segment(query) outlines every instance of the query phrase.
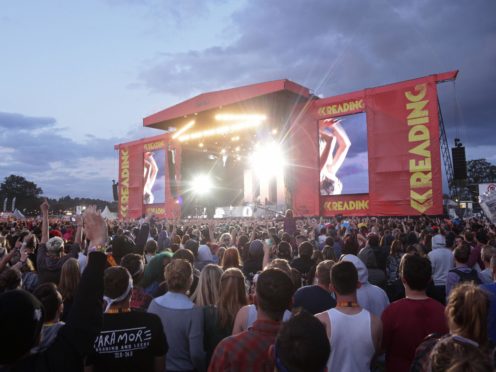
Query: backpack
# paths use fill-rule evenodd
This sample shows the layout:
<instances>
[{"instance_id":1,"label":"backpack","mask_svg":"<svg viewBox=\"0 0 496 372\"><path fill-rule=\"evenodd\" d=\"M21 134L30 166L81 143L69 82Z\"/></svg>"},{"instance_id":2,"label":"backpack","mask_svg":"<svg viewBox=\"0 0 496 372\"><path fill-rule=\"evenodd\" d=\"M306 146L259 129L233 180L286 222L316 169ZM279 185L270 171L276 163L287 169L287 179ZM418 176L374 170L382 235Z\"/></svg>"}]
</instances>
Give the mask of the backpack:
<instances>
[{"instance_id":1,"label":"backpack","mask_svg":"<svg viewBox=\"0 0 496 372\"><path fill-rule=\"evenodd\" d=\"M465 272L456 268L450 270L450 272L452 272L459 276L459 281L458 283L468 282L472 282L477 285L483 284L482 283L482 281L481 281L477 272L475 269L471 269L470 272Z\"/></svg>"}]
</instances>

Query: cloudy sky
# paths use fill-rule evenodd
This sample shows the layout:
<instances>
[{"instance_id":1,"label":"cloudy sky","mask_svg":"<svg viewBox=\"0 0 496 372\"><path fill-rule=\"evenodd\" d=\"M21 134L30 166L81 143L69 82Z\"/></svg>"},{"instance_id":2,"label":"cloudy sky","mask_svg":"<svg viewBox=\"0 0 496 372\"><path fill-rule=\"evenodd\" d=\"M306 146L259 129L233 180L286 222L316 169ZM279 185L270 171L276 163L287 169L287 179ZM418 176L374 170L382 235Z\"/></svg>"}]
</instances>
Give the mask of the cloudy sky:
<instances>
[{"instance_id":1,"label":"cloudy sky","mask_svg":"<svg viewBox=\"0 0 496 372\"><path fill-rule=\"evenodd\" d=\"M461 70L457 82L440 85L440 95L450 142L459 136L466 146L468 159L485 157L496 163L495 139L496 95L496 0L416 0L404 1L382 0L135 0L37 1L17 0L1 2L0 16L0 179L14 173L37 182L50 197L66 195L111 199L111 179L117 177L118 160L113 144L157 134L155 130L142 128L143 117L202 92L276 79L287 78L312 89L315 93L327 96L455 69Z\"/></svg>"}]
</instances>

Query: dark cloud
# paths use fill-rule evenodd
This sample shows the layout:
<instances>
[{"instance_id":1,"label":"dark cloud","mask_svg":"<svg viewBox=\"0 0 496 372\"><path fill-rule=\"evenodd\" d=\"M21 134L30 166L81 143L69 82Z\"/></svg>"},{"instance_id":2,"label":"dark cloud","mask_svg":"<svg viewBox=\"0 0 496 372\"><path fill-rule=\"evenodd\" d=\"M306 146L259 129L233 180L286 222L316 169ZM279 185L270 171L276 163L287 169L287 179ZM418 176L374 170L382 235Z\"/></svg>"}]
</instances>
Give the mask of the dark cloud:
<instances>
[{"instance_id":1,"label":"dark cloud","mask_svg":"<svg viewBox=\"0 0 496 372\"><path fill-rule=\"evenodd\" d=\"M41 129L53 127L57 121L53 118L49 117L33 117L27 116L20 114L14 113L0 112L0 128L22 130Z\"/></svg>"},{"instance_id":2,"label":"dark cloud","mask_svg":"<svg viewBox=\"0 0 496 372\"><path fill-rule=\"evenodd\" d=\"M99 139L91 135L86 142L80 143L64 136L65 131L55 127L57 121L52 118L35 118L13 113L0 113L0 126L6 129L0 134L0 178L13 174L21 175L37 183L44 191L46 196L57 196L66 195L96 197L111 200L111 179L117 175L117 158L114 152L114 144L125 141L124 138ZM45 129L38 131L25 129Z\"/></svg>"},{"instance_id":3,"label":"dark cloud","mask_svg":"<svg viewBox=\"0 0 496 372\"><path fill-rule=\"evenodd\" d=\"M464 141L470 145L489 144L494 138L493 119L496 115L496 68L496 23L493 18L496 13L496 2L489 0L475 2L467 0L454 2L449 0L439 1L418 0L409 2L344 0L337 1L317 0L302 2L251 0L243 9L232 15L231 23L226 25L226 31L240 36L228 46L216 46L179 53L167 53L157 57L155 63L141 73L141 79L152 91L176 94L178 101L203 92L268 80L288 78L312 89L317 93L328 96L455 69L460 69L455 92L441 98L445 112L461 112L460 118L447 116L447 126L450 139L457 131L465 133Z\"/></svg>"}]
</instances>

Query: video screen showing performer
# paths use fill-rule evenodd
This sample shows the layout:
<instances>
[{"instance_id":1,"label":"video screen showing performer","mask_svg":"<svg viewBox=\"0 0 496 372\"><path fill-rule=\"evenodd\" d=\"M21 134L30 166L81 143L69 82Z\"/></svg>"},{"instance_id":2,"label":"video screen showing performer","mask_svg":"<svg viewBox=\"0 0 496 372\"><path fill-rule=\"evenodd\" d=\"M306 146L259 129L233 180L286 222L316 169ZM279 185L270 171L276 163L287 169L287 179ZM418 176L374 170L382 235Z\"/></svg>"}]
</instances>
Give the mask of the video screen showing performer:
<instances>
[{"instance_id":1,"label":"video screen showing performer","mask_svg":"<svg viewBox=\"0 0 496 372\"><path fill-rule=\"evenodd\" d=\"M320 178L320 191L321 195L332 195L368 193L369 189L368 178L368 155L367 136L366 117L364 113L350 115L326 119L319 121Z\"/></svg>"},{"instance_id":2,"label":"video screen showing performer","mask_svg":"<svg viewBox=\"0 0 496 372\"><path fill-rule=\"evenodd\" d=\"M144 165L143 169L144 171L143 175L144 179L143 185L143 198L144 204L150 204L165 203L165 164L166 158L165 149L159 149L157 150L144 152Z\"/></svg>"}]
</instances>

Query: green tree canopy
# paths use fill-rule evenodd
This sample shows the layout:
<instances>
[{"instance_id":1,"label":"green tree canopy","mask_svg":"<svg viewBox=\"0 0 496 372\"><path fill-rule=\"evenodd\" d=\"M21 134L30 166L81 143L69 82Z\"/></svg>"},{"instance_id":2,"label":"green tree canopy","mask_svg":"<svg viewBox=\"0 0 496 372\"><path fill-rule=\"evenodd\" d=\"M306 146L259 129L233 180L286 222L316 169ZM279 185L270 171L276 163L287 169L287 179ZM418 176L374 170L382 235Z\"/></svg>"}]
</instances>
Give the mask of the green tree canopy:
<instances>
[{"instance_id":1,"label":"green tree canopy","mask_svg":"<svg viewBox=\"0 0 496 372\"><path fill-rule=\"evenodd\" d=\"M10 210L12 204L12 200L16 197L16 208L20 210L24 213L31 214L36 212L40 203L40 196L44 191L33 182L26 180L23 176L11 175L4 179L4 180L0 185L0 200L2 204L6 198L7 200L7 209Z\"/></svg>"},{"instance_id":2,"label":"green tree canopy","mask_svg":"<svg viewBox=\"0 0 496 372\"><path fill-rule=\"evenodd\" d=\"M485 159L477 159L475 160L471 160L467 162L467 178L468 184L474 184L494 182L496 181L496 166L492 164Z\"/></svg>"}]
</instances>

